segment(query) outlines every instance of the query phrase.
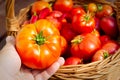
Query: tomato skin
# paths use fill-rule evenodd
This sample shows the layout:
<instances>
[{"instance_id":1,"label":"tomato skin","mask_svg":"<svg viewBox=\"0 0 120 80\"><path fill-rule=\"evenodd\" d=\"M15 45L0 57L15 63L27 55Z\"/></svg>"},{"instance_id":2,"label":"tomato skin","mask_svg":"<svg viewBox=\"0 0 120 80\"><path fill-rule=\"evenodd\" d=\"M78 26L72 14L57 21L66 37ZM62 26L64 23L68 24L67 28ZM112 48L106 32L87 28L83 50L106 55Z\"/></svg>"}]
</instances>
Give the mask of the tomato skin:
<instances>
[{"instance_id":1,"label":"tomato skin","mask_svg":"<svg viewBox=\"0 0 120 80\"><path fill-rule=\"evenodd\" d=\"M96 51L92 58L92 62L99 61L99 60L103 60L109 56L109 55L108 51L101 49L97 51Z\"/></svg>"},{"instance_id":2,"label":"tomato skin","mask_svg":"<svg viewBox=\"0 0 120 80\"><path fill-rule=\"evenodd\" d=\"M62 26L62 28L60 32L61 35L66 39L69 44L70 42L77 34L72 28L72 24L70 23L64 23Z\"/></svg>"},{"instance_id":3,"label":"tomato skin","mask_svg":"<svg viewBox=\"0 0 120 80\"><path fill-rule=\"evenodd\" d=\"M98 8L100 6L101 7L99 11L99 8L96 14L97 17L101 18L107 16L111 16L113 14L113 10L112 6L106 4L104 5L99 5Z\"/></svg>"},{"instance_id":4,"label":"tomato skin","mask_svg":"<svg viewBox=\"0 0 120 80\"><path fill-rule=\"evenodd\" d=\"M74 7L73 9L72 7L71 14L72 16L77 14L81 14L81 15L86 13L84 9L81 7Z\"/></svg>"},{"instance_id":5,"label":"tomato skin","mask_svg":"<svg viewBox=\"0 0 120 80\"><path fill-rule=\"evenodd\" d=\"M109 40L109 41L105 43L102 47L102 49L106 50L106 52L107 50L110 55L115 53L120 47L118 43L117 42L113 40Z\"/></svg>"},{"instance_id":6,"label":"tomato skin","mask_svg":"<svg viewBox=\"0 0 120 80\"><path fill-rule=\"evenodd\" d=\"M34 14L35 11L38 15L42 9L47 8L49 7L51 11L52 9L49 4L48 2L42 1L37 1L33 3L31 10L31 14Z\"/></svg>"},{"instance_id":7,"label":"tomato skin","mask_svg":"<svg viewBox=\"0 0 120 80\"><path fill-rule=\"evenodd\" d=\"M88 6L88 11L93 12L93 13L97 11L97 5L94 3L89 3Z\"/></svg>"},{"instance_id":8,"label":"tomato skin","mask_svg":"<svg viewBox=\"0 0 120 80\"><path fill-rule=\"evenodd\" d=\"M47 16L46 19L49 20L60 32L62 24L61 23L58 19L51 16Z\"/></svg>"},{"instance_id":9,"label":"tomato skin","mask_svg":"<svg viewBox=\"0 0 120 80\"><path fill-rule=\"evenodd\" d=\"M72 21L72 25L74 30L79 33L89 33L93 31L95 27L95 22L94 17L93 19L90 15L86 14L82 14L84 15L76 14L78 15L74 15Z\"/></svg>"},{"instance_id":10,"label":"tomato skin","mask_svg":"<svg viewBox=\"0 0 120 80\"><path fill-rule=\"evenodd\" d=\"M114 17L110 16L106 16L108 17L103 17L100 21L100 26L105 33L107 35L111 37L112 39L116 39L118 37L119 29L118 30L117 22Z\"/></svg>"},{"instance_id":11,"label":"tomato skin","mask_svg":"<svg viewBox=\"0 0 120 80\"><path fill-rule=\"evenodd\" d=\"M55 28L54 28L53 24L48 21L44 19L40 19L42 20L38 20L35 24L30 24L26 25L21 29L16 37L16 50L18 51L18 55L19 54L23 64L30 68L37 69L44 69L48 67L58 59L61 53L61 40L59 31ZM39 37L41 32L42 30L42 35L41 33L42 38L36 38ZM37 41L40 40L42 44L39 44L41 43ZM44 40L45 40L43 44L42 41ZM39 36L38 35L39 33Z\"/></svg>"},{"instance_id":12,"label":"tomato skin","mask_svg":"<svg viewBox=\"0 0 120 80\"><path fill-rule=\"evenodd\" d=\"M87 34L79 35L75 37L72 41L71 52L72 56L75 56L80 58L84 60L90 60L96 50L100 49L101 45L101 43L98 37L90 33Z\"/></svg>"},{"instance_id":13,"label":"tomato skin","mask_svg":"<svg viewBox=\"0 0 120 80\"><path fill-rule=\"evenodd\" d=\"M77 57L68 57L65 61L64 65L77 65L82 63L82 59L81 59Z\"/></svg>"},{"instance_id":14,"label":"tomato skin","mask_svg":"<svg viewBox=\"0 0 120 80\"><path fill-rule=\"evenodd\" d=\"M72 9L73 5L73 1L71 0L56 0L53 6L53 9L56 10L63 12L68 12Z\"/></svg>"},{"instance_id":15,"label":"tomato skin","mask_svg":"<svg viewBox=\"0 0 120 80\"><path fill-rule=\"evenodd\" d=\"M66 50L68 46L66 39L62 36L61 37L61 55L63 55Z\"/></svg>"},{"instance_id":16,"label":"tomato skin","mask_svg":"<svg viewBox=\"0 0 120 80\"><path fill-rule=\"evenodd\" d=\"M103 45L109 41L110 40L112 39L107 35L102 35L101 37L100 35L100 40L102 45Z\"/></svg>"}]
</instances>

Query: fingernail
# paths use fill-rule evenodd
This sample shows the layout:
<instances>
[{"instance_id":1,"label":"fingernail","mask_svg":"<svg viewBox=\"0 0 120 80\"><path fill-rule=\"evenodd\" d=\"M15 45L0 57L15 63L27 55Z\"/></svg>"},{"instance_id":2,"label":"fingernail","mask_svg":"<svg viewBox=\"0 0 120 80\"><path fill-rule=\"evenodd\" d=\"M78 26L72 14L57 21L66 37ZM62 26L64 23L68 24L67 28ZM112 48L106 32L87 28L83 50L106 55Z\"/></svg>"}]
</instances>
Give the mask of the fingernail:
<instances>
[{"instance_id":1,"label":"fingernail","mask_svg":"<svg viewBox=\"0 0 120 80\"><path fill-rule=\"evenodd\" d=\"M59 65L63 65L65 61L63 57L60 57L58 60L58 62L61 64Z\"/></svg>"}]
</instances>

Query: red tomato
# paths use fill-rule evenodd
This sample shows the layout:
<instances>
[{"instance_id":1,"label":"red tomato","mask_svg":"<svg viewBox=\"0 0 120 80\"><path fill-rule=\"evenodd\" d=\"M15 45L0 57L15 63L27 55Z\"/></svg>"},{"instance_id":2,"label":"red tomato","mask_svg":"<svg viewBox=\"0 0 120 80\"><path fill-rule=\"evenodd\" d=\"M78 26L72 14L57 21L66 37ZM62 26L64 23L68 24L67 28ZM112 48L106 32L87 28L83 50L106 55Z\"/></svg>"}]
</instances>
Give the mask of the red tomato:
<instances>
[{"instance_id":1,"label":"red tomato","mask_svg":"<svg viewBox=\"0 0 120 80\"><path fill-rule=\"evenodd\" d=\"M82 14L81 15L86 13L82 7L75 7L73 8L72 8L71 12L71 16L78 14Z\"/></svg>"},{"instance_id":2,"label":"red tomato","mask_svg":"<svg viewBox=\"0 0 120 80\"><path fill-rule=\"evenodd\" d=\"M55 18L58 18L62 16L64 14L62 12L55 10L53 11L48 15Z\"/></svg>"},{"instance_id":3,"label":"red tomato","mask_svg":"<svg viewBox=\"0 0 120 80\"><path fill-rule=\"evenodd\" d=\"M112 38L116 39L118 36L119 30L117 24L117 22L114 17L110 16L106 17L103 17L100 22L100 26L105 33L107 35L111 37Z\"/></svg>"},{"instance_id":4,"label":"red tomato","mask_svg":"<svg viewBox=\"0 0 120 80\"><path fill-rule=\"evenodd\" d=\"M62 24L58 19L51 16L46 17L47 21L48 19L53 25L54 23L54 25L60 32Z\"/></svg>"},{"instance_id":5,"label":"red tomato","mask_svg":"<svg viewBox=\"0 0 120 80\"><path fill-rule=\"evenodd\" d=\"M71 0L56 0L53 6L53 9L56 10L64 12L68 12L72 9L73 5L73 1Z\"/></svg>"},{"instance_id":6,"label":"red tomato","mask_svg":"<svg viewBox=\"0 0 120 80\"><path fill-rule=\"evenodd\" d=\"M108 51L100 49L101 50L99 50L94 54L92 58L92 62L96 61L103 60L109 56L109 55Z\"/></svg>"},{"instance_id":7,"label":"red tomato","mask_svg":"<svg viewBox=\"0 0 120 80\"><path fill-rule=\"evenodd\" d=\"M93 31L95 27L95 21L93 17L92 17L88 14L84 14L82 15L78 14L73 16L72 25L74 30L79 33L88 33Z\"/></svg>"},{"instance_id":8,"label":"red tomato","mask_svg":"<svg viewBox=\"0 0 120 80\"><path fill-rule=\"evenodd\" d=\"M100 50L101 44L101 43L98 37L90 33L86 34L85 35L83 34L77 36L70 42L72 42L71 51L72 55L78 57L82 59L83 57L83 60L90 60L91 58L94 54L94 52L98 50L99 48Z\"/></svg>"},{"instance_id":9,"label":"red tomato","mask_svg":"<svg viewBox=\"0 0 120 80\"><path fill-rule=\"evenodd\" d=\"M113 54L120 48L119 44L115 41L109 41L105 43L102 47L102 49L106 50L106 52L107 50L109 54Z\"/></svg>"},{"instance_id":10,"label":"red tomato","mask_svg":"<svg viewBox=\"0 0 120 80\"><path fill-rule=\"evenodd\" d=\"M52 7L50 7L49 3L44 1L38 1L34 2L31 9L31 13L34 14L35 11L38 15L42 9L49 7L50 10L52 10Z\"/></svg>"},{"instance_id":11,"label":"red tomato","mask_svg":"<svg viewBox=\"0 0 120 80\"><path fill-rule=\"evenodd\" d=\"M110 40L112 39L107 35L102 35L101 37L100 35L100 40L102 45L109 41Z\"/></svg>"},{"instance_id":12,"label":"red tomato","mask_svg":"<svg viewBox=\"0 0 120 80\"><path fill-rule=\"evenodd\" d=\"M63 55L67 48L67 43L66 39L62 36L61 37L61 55Z\"/></svg>"},{"instance_id":13,"label":"red tomato","mask_svg":"<svg viewBox=\"0 0 120 80\"><path fill-rule=\"evenodd\" d=\"M52 64L60 57L61 51L61 39L59 31L56 29L52 23L44 19L40 19L42 20L38 20L35 24L30 24L26 25L21 29L16 37L16 48L19 55L22 61L22 63L28 67L35 69L43 69L47 68Z\"/></svg>"},{"instance_id":14,"label":"red tomato","mask_svg":"<svg viewBox=\"0 0 120 80\"><path fill-rule=\"evenodd\" d=\"M93 18L95 19L95 29L99 31L100 32L101 32L100 21L101 20L97 17Z\"/></svg>"},{"instance_id":15,"label":"red tomato","mask_svg":"<svg viewBox=\"0 0 120 80\"><path fill-rule=\"evenodd\" d=\"M66 59L64 65L77 65L82 63L82 59L81 59L77 57L70 57Z\"/></svg>"},{"instance_id":16,"label":"red tomato","mask_svg":"<svg viewBox=\"0 0 120 80\"><path fill-rule=\"evenodd\" d=\"M66 42L70 42L77 34L76 35L75 31L72 30L72 25L69 23L64 23L60 32L63 37L68 41Z\"/></svg>"},{"instance_id":17,"label":"red tomato","mask_svg":"<svg viewBox=\"0 0 120 80\"><path fill-rule=\"evenodd\" d=\"M97 17L101 18L105 16L111 16L113 14L113 10L112 6L106 4L104 5L98 5L98 10L96 14Z\"/></svg>"}]
</instances>

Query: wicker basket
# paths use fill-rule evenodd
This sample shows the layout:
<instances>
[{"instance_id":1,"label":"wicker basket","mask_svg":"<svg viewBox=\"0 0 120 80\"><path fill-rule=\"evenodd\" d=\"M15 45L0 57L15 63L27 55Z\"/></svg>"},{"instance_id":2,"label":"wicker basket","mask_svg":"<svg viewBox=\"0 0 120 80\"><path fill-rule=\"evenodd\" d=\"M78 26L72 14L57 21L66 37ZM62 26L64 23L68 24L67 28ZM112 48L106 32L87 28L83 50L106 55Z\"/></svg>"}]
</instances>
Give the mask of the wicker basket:
<instances>
[{"instance_id":1,"label":"wicker basket","mask_svg":"<svg viewBox=\"0 0 120 80\"><path fill-rule=\"evenodd\" d=\"M52 80L120 80L120 76L119 78L120 72L120 48L114 55L110 56L106 59L102 61L93 62L88 64L73 65L65 66L61 66L59 70L49 79ZM8 35L11 35L16 36L17 32L19 31L22 26L22 24L28 17L28 13L31 7L31 5L30 5L25 8L20 10L20 12L18 16L15 16L14 9L14 4L15 0L6 0L6 13L7 11L6 18L6 22L7 22L6 26L8 33ZM116 17L119 28L120 31L120 0L118 0L114 3L116 4L114 4L104 0L72 0L74 1L74 5L78 5L85 4L91 2L99 3L103 4L107 4L112 5L117 14ZM54 0L53 0L47 0L45 1L54 2ZM119 38L118 40L120 40Z\"/></svg>"}]
</instances>

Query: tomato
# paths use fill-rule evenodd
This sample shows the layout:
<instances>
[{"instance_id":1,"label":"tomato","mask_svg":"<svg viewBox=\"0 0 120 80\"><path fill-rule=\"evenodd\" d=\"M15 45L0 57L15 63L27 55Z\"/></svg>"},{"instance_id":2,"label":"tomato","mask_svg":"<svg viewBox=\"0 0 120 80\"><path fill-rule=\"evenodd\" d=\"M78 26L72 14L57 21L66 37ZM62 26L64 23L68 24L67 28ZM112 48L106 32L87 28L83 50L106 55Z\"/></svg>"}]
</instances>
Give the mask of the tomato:
<instances>
[{"instance_id":1,"label":"tomato","mask_svg":"<svg viewBox=\"0 0 120 80\"><path fill-rule=\"evenodd\" d=\"M49 8L48 7L43 9L39 12L39 19L45 19L50 13L51 12Z\"/></svg>"},{"instance_id":2,"label":"tomato","mask_svg":"<svg viewBox=\"0 0 120 80\"><path fill-rule=\"evenodd\" d=\"M53 11L48 15L55 18L58 18L62 16L64 14L62 12L55 10Z\"/></svg>"},{"instance_id":3,"label":"tomato","mask_svg":"<svg viewBox=\"0 0 120 80\"><path fill-rule=\"evenodd\" d=\"M111 16L112 15L114 11L112 7L112 6L105 4L103 5L98 5L98 10L96 14L97 17L101 18L105 16Z\"/></svg>"},{"instance_id":4,"label":"tomato","mask_svg":"<svg viewBox=\"0 0 120 80\"><path fill-rule=\"evenodd\" d=\"M100 35L100 40L102 45L109 41L110 40L112 39L107 35L102 35L101 37Z\"/></svg>"},{"instance_id":5,"label":"tomato","mask_svg":"<svg viewBox=\"0 0 120 80\"><path fill-rule=\"evenodd\" d=\"M72 16L77 14L81 14L81 15L86 13L84 9L81 7L74 7L73 9L72 7L71 14Z\"/></svg>"},{"instance_id":6,"label":"tomato","mask_svg":"<svg viewBox=\"0 0 120 80\"><path fill-rule=\"evenodd\" d=\"M95 51L97 52L93 55L92 60L92 62L96 61L103 60L109 56L109 55L108 51L100 49L101 50Z\"/></svg>"},{"instance_id":7,"label":"tomato","mask_svg":"<svg viewBox=\"0 0 120 80\"><path fill-rule=\"evenodd\" d=\"M56 29L52 23L45 19L40 19L42 20L38 20L35 24L30 24L26 25L21 29L16 37L16 49L20 57L23 64L30 68L37 69L43 69L47 68L56 61L59 57L61 53L61 39L59 31Z\"/></svg>"},{"instance_id":8,"label":"tomato","mask_svg":"<svg viewBox=\"0 0 120 80\"><path fill-rule=\"evenodd\" d=\"M100 32L101 32L100 21L101 20L97 17L94 17L95 23L95 29L99 31Z\"/></svg>"},{"instance_id":9,"label":"tomato","mask_svg":"<svg viewBox=\"0 0 120 80\"><path fill-rule=\"evenodd\" d=\"M94 29L91 33L92 34L96 36L96 37L100 37L100 34L98 30Z\"/></svg>"},{"instance_id":10,"label":"tomato","mask_svg":"<svg viewBox=\"0 0 120 80\"><path fill-rule=\"evenodd\" d=\"M113 54L120 48L119 44L115 41L111 40L111 42L109 39L109 41L105 43L102 47L102 49L106 50L106 52L107 50L109 54Z\"/></svg>"},{"instance_id":11,"label":"tomato","mask_svg":"<svg viewBox=\"0 0 120 80\"><path fill-rule=\"evenodd\" d=\"M66 59L64 65L77 65L82 63L82 59L81 59L77 57L70 57Z\"/></svg>"},{"instance_id":12,"label":"tomato","mask_svg":"<svg viewBox=\"0 0 120 80\"><path fill-rule=\"evenodd\" d=\"M78 34L73 30L72 29L72 24L70 23L64 23L62 26L62 28L60 32L62 36L66 39L68 43Z\"/></svg>"},{"instance_id":13,"label":"tomato","mask_svg":"<svg viewBox=\"0 0 120 80\"><path fill-rule=\"evenodd\" d=\"M101 43L98 37L90 33L86 34L82 34L75 37L71 42L72 42L71 51L72 56L75 56L80 58L84 60L90 60L91 58L94 54L94 52L98 50L99 48L100 50L101 44Z\"/></svg>"},{"instance_id":14,"label":"tomato","mask_svg":"<svg viewBox=\"0 0 120 80\"><path fill-rule=\"evenodd\" d=\"M74 30L79 33L88 33L93 31L95 27L95 21L93 17L88 14L84 14L82 15L78 14L73 16L72 25Z\"/></svg>"},{"instance_id":15,"label":"tomato","mask_svg":"<svg viewBox=\"0 0 120 80\"><path fill-rule=\"evenodd\" d=\"M103 5L103 10L102 8L103 12L103 16L111 16L113 14L113 10L112 6L105 4L107 5Z\"/></svg>"},{"instance_id":16,"label":"tomato","mask_svg":"<svg viewBox=\"0 0 120 80\"><path fill-rule=\"evenodd\" d=\"M58 19L51 16L47 16L46 19L49 20L60 32L62 24Z\"/></svg>"},{"instance_id":17,"label":"tomato","mask_svg":"<svg viewBox=\"0 0 120 80\"><path fill-rule=\"evenodd\" d=\"M105 33L107 35L114 39L116 39L118 36L119 30L117 24L117 22L114 17L110 16L106 16L108 17L103 17L100 21L100 26Z\"/></svg>"},{"instance_id":18,"label":"tomato","mask_svg":"<svg viewBox=\"0 0 120 80\"><path fill-rule=\"evenodd\" d=\"M63 55L66 50L68 45L66 40L62 35L61 38L61 55Z\"/></svg>"},{"instance_id":19,"label":"tomato","mask_svg":"<svg viewBox=\"0 0 120 80\"><path fill-rule=\"evenodd\" d=\"M71 0L56 0L53 6L53 9L56 10L64 12L68 12L72 9L73 5L73 1Z\"/></svg>"},{"instance_id":20,"label":"tomato","mask_svg":"<svg viewBox=\"0 0 120 80\"><path fill-rule=\"evenodd\" d=\"M92 12L96 12L97 10L97 5L94 3L89 3L88 6L88 11Z\"/></svg>"},{"instance_id":21,"label":"tomato","mask_svg":"<svg viewBox=\"0 0 120 80\"><path fill-rule=\"evenodd\" d=\"M31 9L31 11L32 15L35 11L38 15L39 14L41 10L47 7L48 8L49 6L50 10L52 10L52 6L51 8L50 5L48 2L42 1L37 1L33 3Z\"/></svg>"}]
</instances>

